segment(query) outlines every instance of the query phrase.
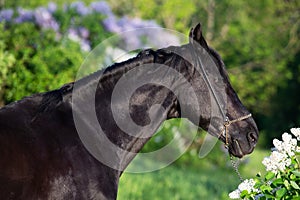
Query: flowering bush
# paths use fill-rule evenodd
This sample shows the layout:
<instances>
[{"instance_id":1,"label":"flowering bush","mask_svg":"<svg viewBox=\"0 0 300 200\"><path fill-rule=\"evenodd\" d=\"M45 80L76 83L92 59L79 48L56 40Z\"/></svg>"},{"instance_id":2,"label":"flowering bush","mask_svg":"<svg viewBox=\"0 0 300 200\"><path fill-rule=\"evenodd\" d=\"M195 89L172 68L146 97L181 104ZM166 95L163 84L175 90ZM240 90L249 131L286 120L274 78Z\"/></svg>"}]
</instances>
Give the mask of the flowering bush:
<instances>
[{"instance_id":1,"label":"flowering bush","mask_svg":"<svg viewBox=\"0 0 300 200\"><path fill-rule=\"evenodd\" d=\"M300 146L296 144L300 142L300 128L292 128L291 132L294 136L288 133L284 133L282 136L282 141L275 139L273 140L274 148L270 156L263 159L262 163L266 168L267 173L262 177L259 173L255 179L247 179L242 182L235 191L231 192L228 196L232 199L257 199L261 200L266 199L300 199L300 168L298 158L300 154Z\"/></svg>"},{"instance_id":2,"label":"flowering bush","mask_svg":"<svg viewBox=\"0 0 300 200\"><path fill-rule=\"evenodd\" d=\"M120 18L115 16L107 2L103 1L96 1L87 6L83 3L85 2L77 1L70 4L65 4L63 8L59 8L55 3L50 2L47 7L39 7L33 10L20 8L20 7L15 11L12 9L5 9L0 11L0 22L4 22L12 24L19 24L27 22L33 23L41 29L45 30L48 29L55 31L57 35L57 38L62 38L66 36L70 39L79 43L83 51L88 51L112 34L106 34L109 33L121 33L125 31L150 27L160 27L154 20L144 20L137 18L129 18L125 16ZM127 35L123 38L125 45L122 47L126 47L129 49L134 49L142 43L145 37L151 38L156 36L156 41L167 44L172 43L178 43L178 38L163 31L159 34L160 38L146 30L136 31L136 34Z\"/></svg>"},{"instance_id":3,"label":"flowering bush","mask_svg":"<svg viewBox=\"0 0 300 200\"><path fill-rule=\"evenodd\" d=\"M20 7L16 9L4 9L0 10L0 53L5 51L5 55L11 55L6 60L10 61L9 69L0 70L0 100L0 104L7 103L20 99L27 95L54 89L68 82L73 81L77 71L88 52L100 43L116 33L121 34L126 30L141 29L131 34L126 34L113 44L107 44L124 50L129 49L135 49L144 44L145 38L150 38L157 37L162 45L170 43L174 44L178 43L177 38L163 31L158 36L142 29L148 27L160 27L155 21L138 19L139 18L118 17L113 13L109 5L104 1L96 1L87 5L81 1L77 1L60 7L54 3L50 3L44 7L38 7L34 9L25 9ZM110 46L108 46L104 51L103 55L99 55L103 61L99 66L105 66L112 63L112 58L108 51ZM148 46L154 46L151 44L145 44ZM14 62L11 61L13 56Z\"/></svg>"}]
</instances>

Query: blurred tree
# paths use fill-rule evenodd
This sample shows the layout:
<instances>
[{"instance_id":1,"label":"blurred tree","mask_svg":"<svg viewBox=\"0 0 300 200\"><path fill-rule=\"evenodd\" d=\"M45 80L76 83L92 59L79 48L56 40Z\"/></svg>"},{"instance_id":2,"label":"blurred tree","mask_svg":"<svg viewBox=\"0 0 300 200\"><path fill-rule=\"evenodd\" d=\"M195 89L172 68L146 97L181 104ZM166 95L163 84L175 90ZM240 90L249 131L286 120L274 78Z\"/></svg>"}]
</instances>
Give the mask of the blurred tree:
<instances>
[{"instance_id":1,"label":"blurred tree","mask_svg":"<svg viewBox=\"0 0 300 200\"><path fill-rule=\"evenodd\" d=\"M229 69L229 73L233 84L242 100L251 111L254 112L261 130L266 133L265 137L270 144L271 139L287 129L287 127L297 126L296 122L300 115L300 112L289 112L292 110L283 102L288 102L289 105L297 105L299 101L295 97L288 100L283 91L295 90L295 88L300 88L299 81L296 81L297 71L299 60L295 59L299 51L299 33L300 29L299 6L299 1L289 1L270 0L266 1L253 1L249 2L241 1L225 1L226 4L217 6L216 9L220 9L219 13L224 13L225 16L229 16L226 21L216 22L215 38L213 39L214 45L221 53ZM285 113L284 120L279 119L280 113ZM220 16L215 19L224 19Z\"/></svg>"},{"instance_id":2,"label":"blurred tree","mask_svg":"<svg viewBox=\"0 0 300 200\"><path fill-rule=\"evenodd\" d=\"M16 61L14 55L4 49L6 49L6 46L4 42L0 40L0 107L4 105L4 102L3 97L5 88L7 83L7 79L9 72L10 68L11 69L15 62ZM7 32L6 34L4 30L2 33L3 34L7 36ZM3 25L1 23L0 30L3 28Z\"/></svg>"}]
</instances>

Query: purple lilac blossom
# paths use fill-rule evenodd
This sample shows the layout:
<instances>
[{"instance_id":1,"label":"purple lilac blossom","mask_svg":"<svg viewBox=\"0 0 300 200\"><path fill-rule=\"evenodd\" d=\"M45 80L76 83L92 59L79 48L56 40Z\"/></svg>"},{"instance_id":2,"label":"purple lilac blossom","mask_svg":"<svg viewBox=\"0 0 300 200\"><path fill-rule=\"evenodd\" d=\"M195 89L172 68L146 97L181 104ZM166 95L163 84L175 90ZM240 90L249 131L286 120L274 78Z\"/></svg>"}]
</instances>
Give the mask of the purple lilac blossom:
<instances>
[{"instance_id":1,"label":"purple lilac blossom","mask_svg":"<svg viewBox=\"0 0 300 200\"><path fill-rule=\"evenodd\" d=\"M155 21L151 20L144 20L137 18L132 19L127 17L120 18L122 19L117 19L113 16L110 16L104 20L103 23L106 29L111 32L120 34L125 43L125 49L134 49L139 48L144 45L145 46L165 47L172 45L180 45L180 41L176 36L171 34L163 29L156 29L160 27ZM142 38L146 38L146 43L142 43ZM130 34L122 33L130 30Z\"/></svg>"},{"instance_id":2,"label":"purple lilac blossom","mask_svg":"<svg viewBox=\"0 0 300 200\"><path fill-rule=\"evenodd\" d=\"M83 41L82 39L80 43L81 49L81 50L87 52L91 50L90 42L87 40L83 39Z\"/></svg>"},{"instance_id":3,"label":"purple lilac blossom","mask_svg":"<svg viewBox=\"0 0 300 200\"><path fill-rule=\"evenodd\" d=\"M142 44L142 43L138 35L133 35L132 32L129 36L128 34L122 35L122 39L123 39L126 45L123 48L127 50L135 50L141 48Z\"/></svg>"},{"instance_id":4,"label":"purple lilac blossom","mask_svg":"<svg viewBox=\"0 0 300 200\"><path fill-rule=\"evenodd\" d=\"M70 28L68 31L68 38L73 41L79 43L82 51L90 51L91 49L90 42L86 39L81 37L80 32L80 31L74 28Z\"/></svg>"},{"instance_id":5,"label":"purple lilac blossom","mask_svg":"<svg viewBox=\"0 0 300 200\"><path fill-rule=\"evenodd\" d=\"M137 18L130 18L126 17L118 18L113 14L109 5L104 1L94 2L90 4L90 7L86 7L84 3L80 1L70 3L70 6L64 5L65 12L68 12L70 8L75 10L81 16L94 13L99 13L107 16L102 23L107 31L120 34L124 42L124 49L128 49L132 50L146 45L150 46L159 47L180 44L179 39L174 35L162 29L156 29L153 27L160 27L155 21L149 20L144 20ZM52 15L57 9L57 5L51 1L46 8L40 7L35 10L35 11L18 8L17 13L17 17L13 20L17 23L20 23L30 21L37 24L39 26L44 29L52 29L57 32L58 38L62 38L59 32L59 24L57 23ZM88 29L84 27L79 27L77 28L70 28L67 33L68 38L79 43L83 51L88 51L91 49L89 40L88 39L90 34ZM13 10L4 10L0 12L0 20L12 20L13 16ZM128 33L123 33L130 30L132 30Z\"/></svg>"},{"instance_id":6,"label":"purple lilac blossom","mask_svg":"<svg viewBox=\"0 0 300 200\"><path fill-rule=\"evenodd\" d=\"M1 10L0 13L0 23L1 21L5 21L9 22L11 20L14 13L15 12L11 9L7 9L5 10Z\"/></svg>"},{"instance_id":7,"label":"purple lilac blossom","mask_svg":"<svg viewBox=\"0 0 300 200\"><path fill-rule=\"evenodd\" d=\"M120 19L118 19L114 16L110 16L103 21L103 22L106 29L107 30L111 32L118 33L131 30L140 28L153 27L160 27L153 21L144 21L140 19L137 18L131 19L127 17L124 17Z\"/></svg>"},{"instance_id":8,"label":"purple lilac blossom","mask_svg":"<svg viewBox=\"0 0 300 200\"><path fill-rule=\"evenodd\" d=\"M71 3L70 8L75 9L75 10L78 14L83 16L86 15L91 14L91 10L87 7L86 7L84 3L80 1L76 1L76 2Z\"/></svg>"},{"instance_id":9,"label":"purple lilac blossom","mask_svg":"<svg viewBox=\"0 0 300 200\"><path fill-rule=\"evenodd\" d=\"M87 39L88 38L90 33L89 34L89 30L88 30L84 27L79 27L78 30L79 34L82 38Z\"/></svg>"},{"instance_id":10,"label":"purple lilac blossom","mask_svg":"<svg viewBox=\"0 0 300 200\"><path fill-rule=\"evenodd\" d=\"M151 20L143 20L139 18L132 18L134 19L130 19L130 21L131 25L135 28L139 28L152 27L160 27L155 21Z\"/></svg>"},{"instance_id":11,"label":"purple lilac blossom","mask_svg":"<svg viewBox=\"0 0 300 200\"><path fill-rule=\"evenodd\" d=\"M90 5L90 6L92 9L93 10L98 13L99 13L109 16L113 16L113 14L110 7L107 3L108 2L103 1L99 1L97 2L92 2Z\"/></svg>"},{"instance_id":12,"label":"purple lilac blossom","mask_svg":"<svg viewBox=\"0 0 300 200\"><path fill-rule=\"evenodd\" d=\"M34 14L37 25L38 25L42 28L47 29L52 29L57 32L59 29L59 25L55 20L52 15L47 9L43 7L40 7L35 10Z\"/></svg>"},{"instance_id":13,"label":"purple lilac blossom","mask_svg":"<svg viewBox=\"0 0 300 200\"><path fill-rule=\"evenodd\" d=\"M47 8L47 9L52 15L57 9L57 5L53 2L49 2Z\"/></svg>"},{"instance_id":14,"label":"purple lilac blossom","mask_svg":"<svg viewBox=\"0 0 300 200\"><path fill-rule=\"evenodd\" d=\"M165 29L158 29L154 28L152 29L148 29L146 33L145 34L148 40L149 45L151 46L160 47L160 48L169 46L173 45L174 46L180 45L180 41L178 37L175 35L170 33L170 31L166 31Z\"/></svg>"},{"instance_id":15,"label":"purple lilac blossom","mask_svg":"<svg viewBox=\"0 0 300 200\"><path fill-rule=\"evenodd\" d=\"M18 17L14 19L15 23L19 23L28 22L32 21L34 17L34 12L31 10L26 10L22 8L18 8L17 10L18 14Z\"/></svg>"},{"instance_id":16,"label":"purple lilac blossom","mask_svg":"<svg viewBox=\"0 0 300 200\"><path fill-rule=\"evenodd\" d=\"M115 16L111 16L107 17L107 18L103 20L103 24L106 30L113 33L121 33L122 31L122 29L118 24L117 20Z\"/></svg>"},{"instance_id":17,"label":"purple lilac blossom","mask_svg":"<svg viewBox=\"0 0 300 200\"><path fill-rule=\"evenodd\" d=\"M73 41L79 42L80 40L80 36L78 34L77 30L74 28L70 28L68 31L68 38Z\"/></svg>"}]
</instances>

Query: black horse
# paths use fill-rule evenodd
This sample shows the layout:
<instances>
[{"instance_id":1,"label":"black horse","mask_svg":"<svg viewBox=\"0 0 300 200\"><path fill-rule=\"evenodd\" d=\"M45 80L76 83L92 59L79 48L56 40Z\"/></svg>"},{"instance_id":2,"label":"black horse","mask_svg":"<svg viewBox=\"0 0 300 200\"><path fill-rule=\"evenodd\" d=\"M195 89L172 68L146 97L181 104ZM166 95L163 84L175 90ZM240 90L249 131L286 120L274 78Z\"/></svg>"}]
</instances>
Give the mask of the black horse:
<instances>
[{"instance_id":1,"label":"black horse","mask_svg":"<svg viewBox=\"0 0 300 200\"><path fill-rule=\"evenodd\" d=\"M223 62L217 52L210 48L203 37L200 24L190 31L190 42L186 45L156 50L147 49L141 52L134 58L121 63L117 63L106 69L95 73L76 82L68 84L57 90L31 96L6 106L0 109L0 199L7 199L116 199L118 187L119 178L126 167L129 163L151 137L162 122L167 119L174 118L187 118L206 131L212 122L212 134L222 140L228 147L230 154L239 157L252 152L258 138L258 130L254 121L240 101L229 82ZM187 91L186 84L177 83L181 79L164 74L160 77L169 87L163 85L151 83L139 87L126 103L121 96L112 102L113 90L124 75L131 70L137 69L134 77L128 77L133 79L144 76L146 72L137 68L146 65L150 71L148 77L157 70L161 75L159 66L163 65L181 74L190 85L196 95L182 94ZM201 64L194 56L201 57L205 50L216 66L221 79L217 80L225 87L225 99L217 100L215 93L207 80L207 74L200 70ZM134 134L128 134L117 125L112 107L122 107L127 105L131 120L141 128ZM93 134L99 134L98 126L94 125L85 116L90 106L94 107L98 125L100 124L102 136L93 138ZM212 116L212 99L216 99L217 105L226 118ZM84 133L77 134L82 125L86 128L82 131L92 137L85 138ZM94 98L94 105L90 105L87 101L90 95ZM106 143L111 143L116 147L110 148ZM227 101L226 108L220 102ZM160 105L158 109L151 109L156 105ZM126 116L120 119L127 120Z\"/></svg>"}]
</instances>

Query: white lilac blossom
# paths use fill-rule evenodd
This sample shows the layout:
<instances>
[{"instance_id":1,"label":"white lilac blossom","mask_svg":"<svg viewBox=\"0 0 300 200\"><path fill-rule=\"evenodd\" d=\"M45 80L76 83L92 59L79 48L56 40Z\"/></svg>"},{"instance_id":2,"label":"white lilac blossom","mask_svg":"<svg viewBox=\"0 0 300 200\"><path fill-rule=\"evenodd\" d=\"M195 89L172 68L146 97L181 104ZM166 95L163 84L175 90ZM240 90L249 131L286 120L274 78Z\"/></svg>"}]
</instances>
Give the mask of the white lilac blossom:
<instances>
[{"instance_id":1,"label":"white lilac blossom","mask_svg":"<svg viewBox=\"0 0 300 200\"><path fill-rule=\"evenodd\" d=\"M284 133L282 136L282 141L283 139L282 146L283 150L280 152L287 154L289 156L294 156L295 154L294 152L297 146L297 140L291 137L293 136L287 133Z\"/></svg>"},{"instance_id":2,"label":"white lilac blossom","mask_svg":"<svg viewBox=\"0 0 300 200\"><path fill-rule=\"evenodd\" d=\"M255 183L254 179L247 179L243 181L238 187L239 190L242 191L247 190L249 193L255 191L253 192L257 191L258 191L258 190L254 188Z\"/></svg>"},{"instance_id":3,"label":"white lilac blossom","mask_svg":"<svg viewBox=\"0 0 300 200\"><path fill-rule=\"evenodd\" d=\"M235 190L229 194L229 197L232 199L238 199L240 198L240 194L245 190L249 193L253 192L257 192L259 191L255 188L254 187L255 183L254 179L246 179L241 183L239 184L238 189Z\"/></svg>"},{"instance_id":4,"label":"white lilac blossom","mask_svg":"<svg viewBox=\"0 0 300 200\"><path fill-rule=\"evenodd\" d=\"M294 163L298 163L296 155L296 152L300 153L300 148L297 143L297 140L300 141L300 128L292 128L291 132L297 139L293 138L292 134L286 133L282 133L282 141L275 139L273 141L274 147L275 147L270 156L263 159L262 163L266 168L267 171L272 172L274 178L270 177L270 172L267 179L267 175L263 180L256 179L258 185L256 187L262 188L265 187L273 189L271 192L274 196L281 195L282 193L276 193L280 188L284 188L286 181L290 181L289 179L294 172L300 170L297 164ZM241 197L242 191L247 190L248 194L244 193L243 197L247 198L250 197L256 199L265 196L263 188L262 191L254 188L256 182L250 179L251 180L246 180L239 185L237 189L230 193L229 196L232 199L240 199ZM295 183L294 184L289 192L290 194L292 190L298 190L298 186L294 179L291 183ZM278 182L274 185L270 184L275 180ZM254 189L250 190L252 186ZM280 186L281 182L283 186ZM293 194L297 194L297 192Z\"/></svg>"},{"instance_id":5,"label":"white lilac blossom","mask_svg":"<svg viewBox=\"0 0 300 200\"><path fill-rule=\"evenodd\" d=\"M235 190L230 193L229 194L229 198L232 199L240 199L240 197L241 191L237 189L238 190Z\"/></svg>"},{"instance_id":6,"label":"white lilac blossom","mask_svg":"<svg viewBox=\"0 0 300 200\"><path fill-rule=\"evenodd\" d=\"M292 159L288 158L287 154L282 153L277 151L273 151L270 156L263 159L262 164L265 165L267 171L271 171L275 173L276 173L279 171L284 171L286 167L287 167L291 164L291 160Z\"/></svg>"},{"instance_id":7,"label":"white lilac blossom","mask_svg":"<svg viewBox=\"0 0 300 200\"><path fill-rule=\"evenodd\" d=\"M293 136L287 133L282 134L282 141L278 140L279 139L274 139L273 142L275 149L271 154L270 156L265 158L262 162L265 166L267 171L271 171L275 173L279 171L284 171L291 163L291 157L295 155L295 153L297 150L297 140L291 137Z\"/></svg>"},{"instance_id":8,"label":"white lilac blossom","mask_svg":"<svg viewBox=\"0 0 300 200\"><path fill-rule=\"evenodd\" d=\"M291 130L290 130L292 134L296 137L299 142L300 140L300 128L291 128Z\"/></svg>"},{"instance_id":9,"label":"white lilac blossom","mask_svg":"<svg viewBox=\"0 0 300 200\"><path fill-rule=\"evenodd\" d=\"M276 139L273 140L273 144L275 148L275 150L284 154L287 154L288 156L292 156L296 153L294 153L295 149L297 146L297 140L291 137L293 136L287 133L285 133L282 135L282 139L283 141Z\"/></svg>"}]
</instances>

